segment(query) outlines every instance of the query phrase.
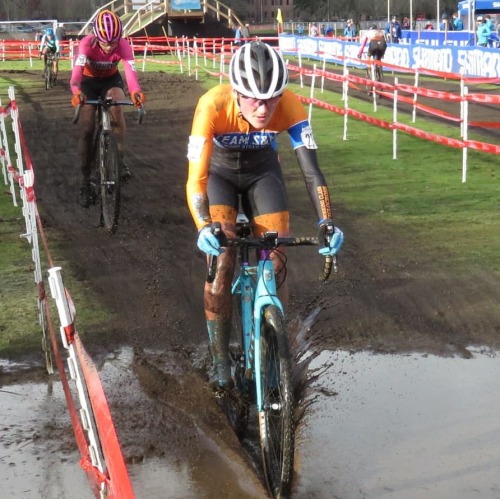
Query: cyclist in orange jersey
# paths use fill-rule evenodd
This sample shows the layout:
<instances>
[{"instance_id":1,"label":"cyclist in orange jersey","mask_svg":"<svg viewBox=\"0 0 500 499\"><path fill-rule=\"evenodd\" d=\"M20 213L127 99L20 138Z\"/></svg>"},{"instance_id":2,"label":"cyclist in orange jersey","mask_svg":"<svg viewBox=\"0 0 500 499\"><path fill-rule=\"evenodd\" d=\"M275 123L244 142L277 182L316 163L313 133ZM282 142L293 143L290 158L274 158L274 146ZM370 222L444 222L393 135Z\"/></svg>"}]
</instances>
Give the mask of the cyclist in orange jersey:
<instances>
[{"instance_id":1,"label":"cyclist in orange jersey","mask_svg":"<svg viewBox=\"0 0 500 499\"><path fill-rule=\"evenodd\" d=\"M368 56L380 61L384 57L387 47L387 43L384 30L378 29L376 25L372 25L369 29L365 34L358 53L358 58L361 58L366 45L368 45Z\"/></svg>"},{"instance_id":2,"label":"cyclist in orange jersey","mask_svg":"<svg viewBox=\"0 0 500 499\"><path fill-rule=\"evenodd\" d=\"M233 383L230 370L229 347L232 314L231 283L235 267L236 255L234 248L222 248L213 232L213 222L219 222L225 235L235 236L236 218L241 205L252 224L254 234L258 236L269 230L286 237L289 233L289 218L287 194L278 156L276 138L280 132L287 131L299 162L314 208L321 238L331 233L330 243L319 250L321 254L335 255L343 244L343 232L332 223L332 211L327 183L318 165L315 142L305 109L295 94L287 90L288 74L284 60L272 47L259 40L241 46L232 57L229 68L230 84L217 85L200 98L195 113L188 147L189 173L187 184L187 201L198 232L198 247L208 255L218 256L216 279L212 284L205 283L204 299L210 349L213 359L213 371L210 377L210 385L215 389L230 387ZM282 293L286 295L285 277L280 274L284 257L276 252L273 261Z\"/></svg>"}]
</instances>

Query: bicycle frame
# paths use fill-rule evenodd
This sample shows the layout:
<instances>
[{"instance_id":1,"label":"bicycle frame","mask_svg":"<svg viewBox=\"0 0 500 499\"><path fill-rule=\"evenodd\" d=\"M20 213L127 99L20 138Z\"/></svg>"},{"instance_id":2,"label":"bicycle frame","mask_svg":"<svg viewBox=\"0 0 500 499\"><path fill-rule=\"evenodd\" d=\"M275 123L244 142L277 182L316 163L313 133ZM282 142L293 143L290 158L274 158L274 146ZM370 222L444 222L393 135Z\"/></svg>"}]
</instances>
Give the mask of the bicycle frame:
<instances>
[{"instance_id":1,"label":"bicycle frame","mask_svg":"<svg viewBox=\"0 0 500 499\"><path fill-rule=\"evenodd\" d=\"M227 391L226 413L236 431L241 431L240 422L246 425L249 404L253 405L257 412L262 464L268 490L273 497L284 497L290 487L293 473L294 435L292 362L284 318L284 308L278 295L278 288L272 256L282 246L292 246L319 245L319 238L303 237L278 237L278 232L270 231L257 238L250 237L251 231L249 222L237 222L237 237L225 237L218 222L213 225L212 232L219 240L222 246L238 246L238 268L231 286L232 295L239 295L241 316L241 343L242 355L233 359L234 376L236 387L236 399L232 390ZM208 263L207 283L214 282L217 265L217 256L210 256ZM326 281L332 269L334 257L326 256L321 280ZM326 243L334 230L333 223L324 237ZM286 267L286 256L282 254L283 266Z\"/></svg>"},{"instance_id":2,"label":"bicycle frame","mask_svg":"<svg viewBox=\"0 0 500 499\"><path fill-rule=\"evenodd\" d=\"M44 72L45 86L47 90L53 87L55 83L56 75L54 70L54 66L56 61L56 56L50 49L46 55L46 62L44 68Z\"/></svg>"},{"instance_id":3,"label":"bicycle frame","mask_svg":"<svg viewBox=\"0 0 500 499\"><path fill-rule=\"evenodd\" d=\"M277 294L277 290L273 264L269 257L271 250L258 250L259 257L256 265L251 266L247 258L239 262L240 271L232 285L232 295L240 294L241 308L241 333L246 372L251 372L256 386L256 405L259 412L264 411L261 381L260 376L253 376L261 370L260 355L253 357L252 352L260 352L261 319L264 307L274 304L284 314L283 306Z\"/></svg>"},{"instance_id":4,"label":"bicycle frame","mask_svg":"<svg viewBox=\"0 0 500 499\"><path fill-rule=\"evenodd\" d=\"M93 150L92 163L90 174L91 180L90 184L93 185L93 197L100 200L100 225L112 233L117 229L120 210L120 195L121 161L119 147L117 140L113 132L112 125L111 106L133 106L132 101L114 101L110 96L106 97L99 97L95 100L87 100L85 104L93 106L95 115L95 128L92 143ZM76 107L73 123L77 123L83 102ZM144 110L141 105L138 110L138 125L143 121Z\"/></svg>"},{"instance_id":5,"label":"bicycle frame","mask_svg":"<svg viewBox=\"0 0 500 499\"><path fill-rule=\"evenodd\" d=\"M47 67L48 67L52 69L55 61L56 61L56 56L54 52L50 51L48 51L47 55L46 53L47 61L46 63Z\"/></svg>"}]
</instances>

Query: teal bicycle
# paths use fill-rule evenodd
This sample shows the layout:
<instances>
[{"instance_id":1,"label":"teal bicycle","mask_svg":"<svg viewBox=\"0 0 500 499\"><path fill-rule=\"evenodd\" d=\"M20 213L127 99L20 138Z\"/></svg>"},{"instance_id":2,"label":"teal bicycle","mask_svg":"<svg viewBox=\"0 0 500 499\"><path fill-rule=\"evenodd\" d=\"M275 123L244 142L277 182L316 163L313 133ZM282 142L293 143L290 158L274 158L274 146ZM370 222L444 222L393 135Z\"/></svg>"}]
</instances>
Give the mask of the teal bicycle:
<instances>
[{"instance_id":1,"label":"teal bicycle","mask_svg":"<svg viewBox=\"0 0 500 499\"><path fill-rule=\"evenodd\" d=\"M218 225L214 231L222 246L238 247L238 268L232 286L232 293L238 299L236 308L240 314L239 326L241 339L239 351L232 353L232 374L235 381L235 394L227 390L221 392L220 397L224 397L226 405L225 411L237 433L241 438L248 420L250 406L254 405L257 413L261 455L266 484L271 496L277 498L287 497L292 482L294 453L294 389L292 379L292 367L283 306L277 294L278 289L273 264L269 256L280 247L289 246L319 245L318 238L308 237L299 238L289 237L278 237L278 232L268 232L259 238L251 237L251 227L247 220L237 224L237 238L226 238ZM321 279L326 282L336 262L335 257L326 256ZM216 266L216 257L210 257L207 282L213 282ZM281 258L287 258L281 252Z\"/></svg>"}]
</instances>

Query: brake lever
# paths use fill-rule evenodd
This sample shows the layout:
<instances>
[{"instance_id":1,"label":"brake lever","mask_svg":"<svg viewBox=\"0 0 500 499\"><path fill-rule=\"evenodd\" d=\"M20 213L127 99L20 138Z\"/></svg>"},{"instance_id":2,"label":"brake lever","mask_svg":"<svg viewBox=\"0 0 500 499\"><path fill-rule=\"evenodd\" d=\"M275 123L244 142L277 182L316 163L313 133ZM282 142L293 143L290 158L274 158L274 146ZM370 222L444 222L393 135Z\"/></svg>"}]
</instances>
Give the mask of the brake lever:
<instances>
[{"instance_id":1,"label":"brake lever","mask_svg":"<svg viewBox=\"0 0 500 499\"><path fill-rule=\"evenodd\" d=\"M79 120L80 113L82 105L81 103L75 108L75 112L74 114L73 121L72 119L73 124L76 124Z\"/></svg>"},{"instance_id":2,"label":"brake lever","mask_svg":"<svg viewBox=\"0 0 500 499\"><path fill-rule=\"evenodd\" d=\"M144 117L144 116L146 113L146 112L142 103L138 110L137 124L142 124Z\"/></svg>"}]
</instances>

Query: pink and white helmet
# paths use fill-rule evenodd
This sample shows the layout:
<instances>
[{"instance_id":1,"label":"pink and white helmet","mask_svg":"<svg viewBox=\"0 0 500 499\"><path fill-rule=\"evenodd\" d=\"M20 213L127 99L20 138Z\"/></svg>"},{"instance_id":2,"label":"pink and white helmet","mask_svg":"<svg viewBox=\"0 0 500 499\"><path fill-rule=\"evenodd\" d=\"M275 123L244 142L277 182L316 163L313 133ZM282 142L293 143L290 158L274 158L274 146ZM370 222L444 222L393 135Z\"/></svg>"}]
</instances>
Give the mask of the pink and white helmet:
<instances>
[{"instance_id":1,"label":"pink and white helmet","mask_svg":"<svg viewBox=\"0 0 500 499\"><path fill-rule=\"evenodd\" d=\"M123 29L121 21L117 15L111 11L107 10L102 10L97 15L94 21L93 32L97 39L101 42L106 44L118 41L122 35Z\"/></svg>"}]
</instances>

